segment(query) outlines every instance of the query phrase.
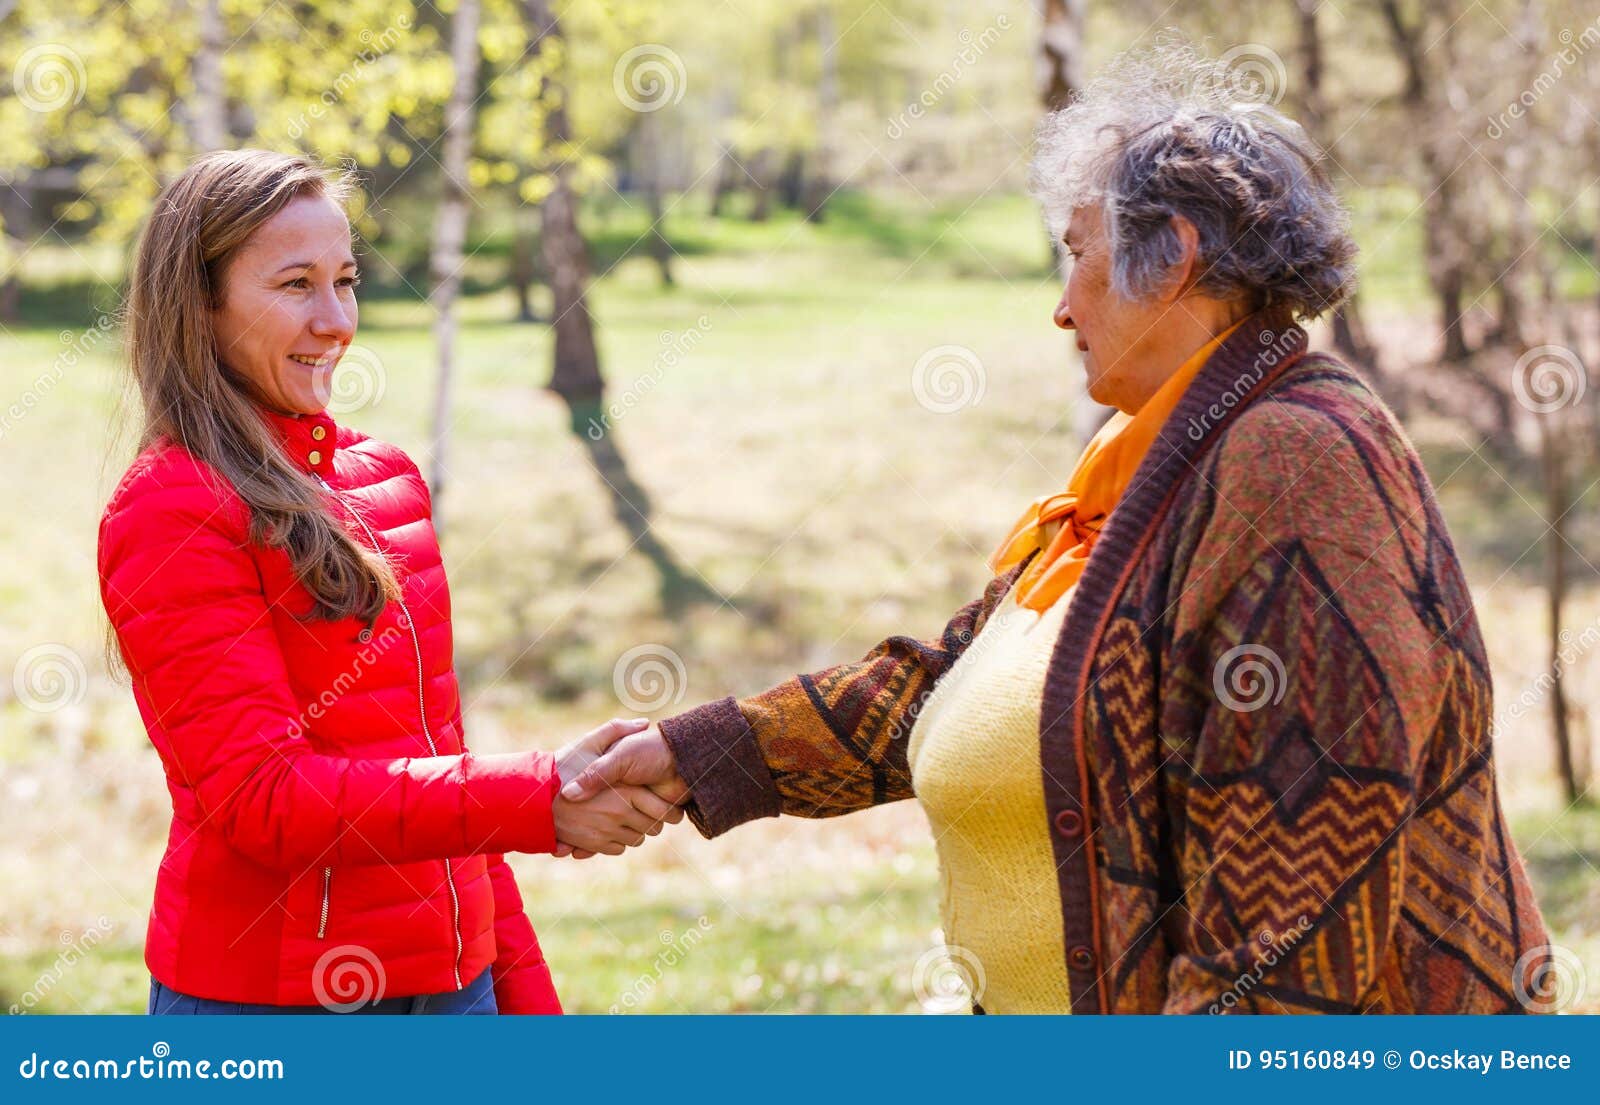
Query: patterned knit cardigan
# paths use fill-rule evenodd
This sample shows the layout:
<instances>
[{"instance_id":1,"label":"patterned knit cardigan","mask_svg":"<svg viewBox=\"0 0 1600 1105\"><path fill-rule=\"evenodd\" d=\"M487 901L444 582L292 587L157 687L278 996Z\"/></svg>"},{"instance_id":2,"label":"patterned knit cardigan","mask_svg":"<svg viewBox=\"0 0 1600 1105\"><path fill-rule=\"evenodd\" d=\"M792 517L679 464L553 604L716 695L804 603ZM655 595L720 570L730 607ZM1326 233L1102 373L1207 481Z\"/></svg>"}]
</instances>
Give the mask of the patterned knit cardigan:
<instances>
[{"instance_id":1,"label":"patterned knit cardigan","mask_svg":"<svg viewBox=\"0 0 1600 1105\"><path fill-rule=\"evenodd\" d=\"M1188 390L1106 525L1075 593L1051 661L1041 710L1040 761L1057 864L1073 1012L1520 1012L1548 940L1498 798L1490 739L1490 672L1467 585L1422 465L1388 410L1360 378L1330 356L1305 354L1306 333L1283 318L1255 317L1220 346ZM906 741L922 701L979 632L1016 573L996 579L933 640L890 637L859 662L792 679L757 697L709 703L662 725L692 791L691 818L708 837L759 816L828 817L912 796Z\"/></svg>"}]
</instances>

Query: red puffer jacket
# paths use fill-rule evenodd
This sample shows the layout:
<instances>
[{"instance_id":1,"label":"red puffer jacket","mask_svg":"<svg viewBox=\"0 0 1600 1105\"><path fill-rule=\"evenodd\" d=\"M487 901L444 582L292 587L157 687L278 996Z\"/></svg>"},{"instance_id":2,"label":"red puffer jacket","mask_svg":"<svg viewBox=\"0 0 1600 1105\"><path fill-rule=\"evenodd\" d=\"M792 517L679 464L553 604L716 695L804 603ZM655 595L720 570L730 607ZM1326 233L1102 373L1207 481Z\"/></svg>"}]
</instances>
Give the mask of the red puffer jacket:
<instances>
[{"instance_id":1,"label":"red puffer jacket","mask_svg":"<svg viewBox=\"0 0 1600 1105\"><path fill-rule=\"evenodd\" d=\"M145 725L165 767L174 812L147 932L146 961L154 977L171 989L206 998L250 1003L311 1004L457 990L490 967L501 1013L561 1012L550 976L503 851L550 852L555 844L551 805L560 782L548 752L478 755L465 751L452 649L450 602L425 482L402 450L337 426L326 416L268 416L290 456L329 488L331 502L355 536L389 555L404 593L372 624L302 620L313 604L283 552L249 543L247 507L216 473L174 444L153 445L131 465L103 514L98 547L101 590Z\"/></svg>"}]
</instances>

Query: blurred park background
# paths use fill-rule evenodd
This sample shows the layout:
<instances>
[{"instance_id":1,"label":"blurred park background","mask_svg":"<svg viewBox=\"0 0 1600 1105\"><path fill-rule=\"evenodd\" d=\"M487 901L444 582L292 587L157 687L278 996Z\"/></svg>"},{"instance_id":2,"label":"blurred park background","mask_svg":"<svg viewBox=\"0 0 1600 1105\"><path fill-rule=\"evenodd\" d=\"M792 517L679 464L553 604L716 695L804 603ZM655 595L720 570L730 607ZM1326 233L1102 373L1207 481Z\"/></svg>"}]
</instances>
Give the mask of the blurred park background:
<instances>
[{"instance_id":1,"label":"blurred park background","mask_svg":"<svg viewBox=\"0 0 1600 1105\"><path fill-rule=\"evenodd\" d=\"M1600 29L1591 7L1552 0L1251 0L1195 3L965 0L602 0L278 0L0 0L0 565L0 1006L23 1011L143 1011L145 923L169 802L125 685L108 674L93 557L98 510L131 455L116 319L132 237L158 189L198 151L231 145L307 151L361 173L362 328L335 381L339 419L405 446L435 483L470 740L480 750L557 745L609 716L671 712L856 655L889 633L930 634L986 581L983 557L1025 500L1061 486L1093 421L1071 341L1051 327L1057 264L1026 186L1032 127L1118 52L1180 33L1212 55L1238 96L1287 111L1324 147L1363 246L1359 300L1313 332L1376 382L1419 446L1468 570L1494 667L1502 793L1555 940L1569 951L1566 1007L1600 1010L1600 810L1589 797L1600 694L1600 409L1589 369L1600 356ZM513 860L567 1007L580 1011L913 1011L939 1005L922 981L939 938L932 842L920 811L909 803L830 823L764 822L708 843L683 825L621 860Z\"/></svg>"}]
</instances>

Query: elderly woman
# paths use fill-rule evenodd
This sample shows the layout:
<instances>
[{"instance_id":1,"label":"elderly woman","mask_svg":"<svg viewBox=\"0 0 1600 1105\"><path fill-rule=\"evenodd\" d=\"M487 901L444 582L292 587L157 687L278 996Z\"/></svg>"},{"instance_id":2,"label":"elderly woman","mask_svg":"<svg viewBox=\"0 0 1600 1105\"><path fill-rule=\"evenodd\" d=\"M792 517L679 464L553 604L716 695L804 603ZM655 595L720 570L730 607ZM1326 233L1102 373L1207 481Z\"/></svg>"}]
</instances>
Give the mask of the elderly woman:
<instances>
[{"instance_id":1,"label":"elderly woman","mask_svg":"<svg viewBox=\"0 0 1600 1105\"><path fill-rule=\"evenodd\" d=\"M988 588L931 640L891 637L860 661L797 677L752 698L712 702L623 741L567 790L680 778L691 789L690 817L706 836L767 815L827 817L914 796L926 811L938 843L944 935L971 976L976 1008L994 1012L1517 1012L1544 955L1545 931L1499 805L1490 740L1490 673L1467 585L1423 467L1390 412L1360 377L1330 355L1310 352L1299 324L1334 308L1352 289L1354 248L1341 207L1302 131L1272 110L1230 103L1204 63L1168 54L1126 61L1043 126L1036 178L1072 265L1054 322L1075 333L1093 398L1117 408L1060 490L1030 503L993 554Z\"/></svg>"}]
</instances>

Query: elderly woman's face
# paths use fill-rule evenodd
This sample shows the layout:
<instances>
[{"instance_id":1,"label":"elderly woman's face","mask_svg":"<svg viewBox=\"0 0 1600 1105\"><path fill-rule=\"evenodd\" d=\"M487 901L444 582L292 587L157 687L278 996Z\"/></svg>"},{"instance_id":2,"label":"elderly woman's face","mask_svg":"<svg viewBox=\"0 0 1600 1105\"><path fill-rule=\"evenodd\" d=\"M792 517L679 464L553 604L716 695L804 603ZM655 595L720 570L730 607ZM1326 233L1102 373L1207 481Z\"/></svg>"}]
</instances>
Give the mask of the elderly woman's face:
<instances>
[{"instance_id":1,"label":"elderly woman's face","mask_svg":"<svg viewBox=\"0 0 1600 1105\"><path fill-rule=\"evenodd\" d=\"M1064 292L1054 311L1054 322L1062 329L1075 331L1078 349L1082 353L1089 395L1097 402L1126 410L1135 410L1145 397L1135 385L1135 369L1141 364L1162 309L1161 303L1126 300L1111 285L1111 260L1099 204L1076 208L1062 240L1069 256L1069 272Z\"/></svg>"},{"instance_id":2,"label":"elderly woman's face","mask_svg":"<svg viewBox=\"0 0 1600 1105\"><path fill-rule=\"evenodd\" d=\"M321 411L330 399L334 367L352 340L358 320L354 289L357 281L349 223L337 203L324 196L297 197L258 229L230 262L223 277L222 304L212 315L219 358L232 370L248 380L260 401L283 414L311 414Z\"/></svg>"}]
</instances>

